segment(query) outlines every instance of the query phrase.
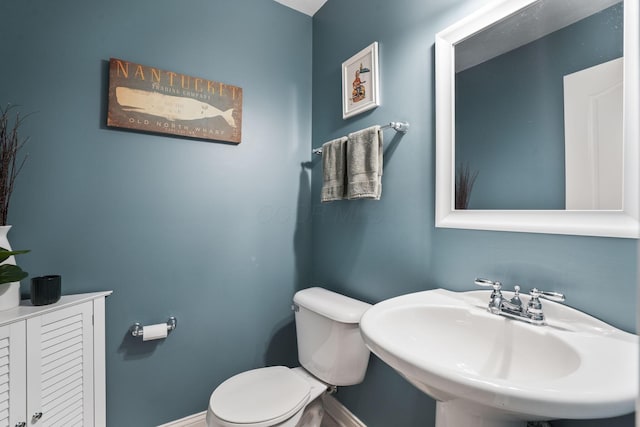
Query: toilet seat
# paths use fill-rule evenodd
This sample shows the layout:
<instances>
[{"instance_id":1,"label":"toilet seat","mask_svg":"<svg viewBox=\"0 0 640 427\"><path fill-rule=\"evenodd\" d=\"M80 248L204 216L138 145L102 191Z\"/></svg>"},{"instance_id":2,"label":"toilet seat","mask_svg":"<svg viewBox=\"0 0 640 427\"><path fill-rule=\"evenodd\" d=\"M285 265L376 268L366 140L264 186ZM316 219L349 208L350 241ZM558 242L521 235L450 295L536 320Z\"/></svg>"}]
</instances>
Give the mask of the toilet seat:
<instances>
[{"instance_id":1,"label":"toilet seat","mask_svg":"<svg viewBox=\"0 0 640 427\"><path fill-rule=\"evenodd\" d=\"M211 396L209 404L209 408L218 420L230 426L241 425L255 427L270 426L286 420L302 409L308 403L311 388L309 383L289 368L282 366L274 366L247 371L236 375L230 378L217 387Z\"/></svg>"}]
</instances>

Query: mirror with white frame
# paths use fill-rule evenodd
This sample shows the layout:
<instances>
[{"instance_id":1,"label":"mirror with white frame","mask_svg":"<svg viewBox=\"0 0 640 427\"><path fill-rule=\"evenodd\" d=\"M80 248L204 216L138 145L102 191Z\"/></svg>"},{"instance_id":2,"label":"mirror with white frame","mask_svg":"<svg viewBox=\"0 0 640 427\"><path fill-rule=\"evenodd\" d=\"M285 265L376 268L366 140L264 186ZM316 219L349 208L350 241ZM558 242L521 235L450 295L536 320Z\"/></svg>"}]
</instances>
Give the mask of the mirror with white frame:
<instances>
[{"instance_id":1,"label":"mirror with white frame","mask_svg":"<svg viewBox=\"0 0 640 427\"><path fill-rule=\"evenodd\" d=\"M500 0L487 6L436 35L436 227L638 238L639 233L638 218L638 134L639 95L638 36L639 5L636 0Z\"/></svg>"}]
</instances>

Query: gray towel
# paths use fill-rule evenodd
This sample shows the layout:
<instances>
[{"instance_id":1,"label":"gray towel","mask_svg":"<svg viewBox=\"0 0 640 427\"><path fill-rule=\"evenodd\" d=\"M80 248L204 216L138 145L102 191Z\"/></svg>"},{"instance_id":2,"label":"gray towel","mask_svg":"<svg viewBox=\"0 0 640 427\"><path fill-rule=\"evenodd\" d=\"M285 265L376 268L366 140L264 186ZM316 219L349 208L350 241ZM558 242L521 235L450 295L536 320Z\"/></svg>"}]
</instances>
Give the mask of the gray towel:
<instances>
[{"instance_id":1,"label":"gray towel","mask_svg":"<svg viewBox=\"0 0 640 427\"><path fill-rule=\"evenodd\" d=\"M322 149L323 177L323 184L321 192L321 202L326 202L345 199L345 179L346 177L345 170L347 137L342 137L323 144Z\"/></svg>"},{"instance_id":2,"label":"gray towel","mask_svg":"<svg viewBox=\"0 0 640 427\"><path fill-rule=\"evenodd\" d=\"M383 137L381 127L376 125L360 131L349 134L347 146L347 199L368 199L379 200L381 196L382 186L383 156Z\"/></svg>"}]
</instances>

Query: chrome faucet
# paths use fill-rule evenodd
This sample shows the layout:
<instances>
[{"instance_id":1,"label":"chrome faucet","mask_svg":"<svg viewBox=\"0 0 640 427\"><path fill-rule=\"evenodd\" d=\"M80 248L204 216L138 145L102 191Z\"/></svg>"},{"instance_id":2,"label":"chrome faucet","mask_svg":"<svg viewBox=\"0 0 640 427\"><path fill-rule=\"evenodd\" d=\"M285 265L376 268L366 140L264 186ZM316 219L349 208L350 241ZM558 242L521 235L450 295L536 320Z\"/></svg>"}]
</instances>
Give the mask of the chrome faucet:
<instances>
[{"instance_id":1,"label":"chrome faucet","mask_svg":"<svg viewBox=\"0 0 640 427\"><path fill-rule=\"evenodd\" d=\"M520 297L520 286L514 285L514 295L510 300L505 299L501 291L503 285L499 282L480 278L475 278L474 284L485 287L490 287L494 290L491 294L488 307L488 311L497 315L501 315L530 323L536 325L545 325L545 318L540 300L542 298L558 302L565 302L565 297L562 293L541 291L534 287L529 293L530 297L526 307L525 308Z\"/></svg>"}]
</instances>

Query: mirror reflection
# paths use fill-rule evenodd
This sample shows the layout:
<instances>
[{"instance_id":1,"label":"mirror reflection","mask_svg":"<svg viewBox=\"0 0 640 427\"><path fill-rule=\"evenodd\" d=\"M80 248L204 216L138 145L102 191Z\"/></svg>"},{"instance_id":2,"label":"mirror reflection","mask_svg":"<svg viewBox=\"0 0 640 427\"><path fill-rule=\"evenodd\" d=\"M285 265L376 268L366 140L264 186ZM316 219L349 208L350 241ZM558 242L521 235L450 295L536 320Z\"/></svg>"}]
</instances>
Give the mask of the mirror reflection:
<instances>
[{"instance_id":1,"label":"mirror reflection","mask_svg":"<svg viewBox=\"0 0 640 427\"><path fill-rule=\"evenodd\" d=\"M623 5L621 1L603 0L541 0L455 45L455 127L456 209L497 210L621 210L623 197L622 71L623 31Z\"/></svg>"}]
</instances>

